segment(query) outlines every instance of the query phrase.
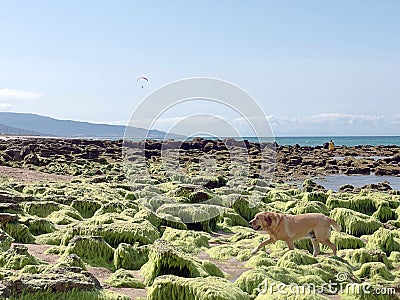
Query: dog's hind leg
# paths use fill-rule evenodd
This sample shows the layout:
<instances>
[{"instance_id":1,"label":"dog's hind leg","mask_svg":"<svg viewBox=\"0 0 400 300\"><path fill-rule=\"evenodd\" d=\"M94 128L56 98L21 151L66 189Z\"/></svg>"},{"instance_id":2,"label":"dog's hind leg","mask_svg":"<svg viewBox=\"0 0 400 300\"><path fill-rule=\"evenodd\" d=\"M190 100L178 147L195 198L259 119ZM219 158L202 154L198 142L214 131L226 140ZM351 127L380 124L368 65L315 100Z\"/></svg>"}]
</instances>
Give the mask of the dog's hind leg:
<instances>
[{"instance_id":1,"label":"dog's hind leg","mask_svg":"<svg viewBox=\"0 0 400 300\"><path fill-rule=\"evenodd\" d=\"M291 239L289 239L284 242L286 242L289 249L290 250L294 250L294 241Z\"/></svg>"},{"instance_id":2,"label":"dog's hind leg","mask_svg":"<svg viewBox=\"0 0 400 300\"><path fill-rule=\"evenodd\" d=\"M336 255L337 250L336 245L331 242L330 242L329 238L330 234L330 227L319 230L315 230L315 235L317 240L321 243L331 248L333 252L333 255Z\"/></svg>"},{"instance_id":3,"label":"dog's hind leg","mask_svg":"<svg viewBox=\"0 0 400 300\"><path fill-rule=\"evenodd\" d=\"M275 240L271 238L267 239L269 240L264 241L257 246L251 253L251 254L255 254L263 247L274 242L275 242Z\"/></svg>"},{"instance_id":4,"label":"dog's hind leg","mask_svg":"<svg viewBox=\"0 0 400 300\"><path fill-rule=\"evenodd\" d=\"M337 249L336 245L329 241L331 240L327 239L324 239L326 240L320 240L321 243L325 245L326 245L332 249L333 253L333 255L335 255L336 257Z\"/></svg>"}]
</instances>

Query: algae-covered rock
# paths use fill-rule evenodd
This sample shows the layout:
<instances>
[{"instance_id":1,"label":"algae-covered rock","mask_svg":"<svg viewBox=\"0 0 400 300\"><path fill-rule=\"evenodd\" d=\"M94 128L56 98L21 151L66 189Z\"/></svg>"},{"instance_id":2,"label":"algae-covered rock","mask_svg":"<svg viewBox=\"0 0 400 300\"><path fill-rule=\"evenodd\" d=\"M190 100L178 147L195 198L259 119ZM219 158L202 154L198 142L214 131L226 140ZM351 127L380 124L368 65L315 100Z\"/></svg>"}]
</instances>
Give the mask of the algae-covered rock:
<instances>
[{"instance_id":1,"label":"algae-covered rock","mask_svg":"<svg viewBox=\"0 0 400 300\"><path fill-rule=\"evenodd\" d=\"M44 264L40 260L33 256L29 253L27 247L22 245L15 245L10 249L5 252L0 253L0 266L6 268L18 270L22 268L27 265L33 265Z\"/></svg>"},{"instance_id":2,"label":"algae-covered rock","mask_svg":"<svg viewBox=\"0 0 400 300\"><path fill-rule=\"evenodd\" d=\"M263 252L259 252L255 255L254 255L246 262L245 267L248 268L252 268L265 267L272 266L276 265L276 261L270 257L267 253Z\"/></svg>"},{"instance_id":3,"label":"algae-covered rock","mask_svg":"<svg viewBox=\"0 0 400 300\"><path fill-rule=\"evenodd\" d=\"M11 244L14 240L11 236L4 231L0 229L0 252L3 251L7 251L11 246Z\"/></svg>"},{"instance_id":4,"label":"algae-covered rock","mask_svg":"<svg viewBox=\"0 0 400 300\"><path fill-rule=\"evenodd\" d=\"M387 281L391 281L394 279L394 275L390 273L387 267L384 263L378 262L367 262L369 263L364 263L359 270L354 272L354 274L360 278L366 279L364 278L366 278L372 281L377 282Z\"/></svg>"},{"instance_id":5,"label":"algae-covered rock","mask_svg":"<svg viewBox=\"0 0 400 300\"><path fill-rule=\"evenodd\" d=\"M294 214L315 213L320 213L325 215L329 215L329 211L327 207L324 203L316 201L311 201L309 202L301 202L297 204L292 208L288 210L288 213Z\"/></svg>"},{"instance_id":6,"label":"algae-covered rock","mask_svg":"<svg viewBox=\"0 0 400 300\"><path fill-rule=\"evenodd\" d=\"M64 255L60 257L59 262L59 266L70 267L78 267L84 270L86 270L86 267L84 263L81 258L77 255L73 253L72 254Z\"/></svg>"},{"instance_id":7,"label":"algae-covered rock","mask_svg":"<svg viewBox=\"0 0 400 300\"><path fill-rule=\"evenodd\" d=\"M222 277L224 276L221 270L213 264L209 262L200 260L180 250L166 241L159 239L158 238L150 248L149 257L149 261L141 267L141 272L145 279L145 284L151 284L157 276L169 274L192 278L195 277L204 277L213 276Z\"/></svg>"},{"instance_id":8,"label":"algae-covered rock","mask_svg":"<svg viewBox=\"0 0 400 300\"><path fill-rule=\"evenodd\" d=\"M136 278L129 272L123 269L119 269L108 278L105 282L109 284L109 285L113 287L132 288L142 289L146 287L145 286L143 282Z\"/></svg>"},{"instance_id":9,"label":"algae-covered rock","mask_svg":"<svg viewBox=\"0 0 400 300\"><path fill-rule=\"evenodd\" d=\"M101 208L101 204L97 201L93 200L76 200L72 202L71 206L77 210L81 215L84 218L91 218L96 212L98 210Z\"/></svg>"},{"instance_id":10,"label":"algae-covered rock","mask_svg":"<svg viewBox=\"0 0 400 300\"><path fill-rule=\"evenodd\" d=\"M251 295L257 295L259 291L258 289L261 282L263 282L268 276L268 275L267 271L263 268L257 268L255 269L246 271L235 281L235 285L236 285L242 290L248 294Z\"/></svg>"},{"instance_id":11,"label":"algae-covered rock","mask_svg":"<svg viewBox=\"0 0 400 300\"><path fill-rule=\"evenodd\" d=\"M6 232L17 242L24 243L33 243L35 240L34 236L31 233L29 229L26 225L23 224L10 222L5 225L3 229Z\"/></svg>"},{"instance_id":12,"label":"algae-covered rock","mask_svg":"<svg viewBox=\"0 0 400 300\"><path fill-rule=\"evenodd\" d=\"M193 228L200 229L207 232L210 232L216 228L216 225L225 209L224 207L219 206L215 205L203 204L165 204L157 209L156 214L166 214L171 215L180 219L183 223L187 224L188 228Z\"/></svg>"},{"instance_id":13,"label":"algae-covered rock","mask_svg":"<svg viewBox=\"0 0 400 300\"><path fill-rule=\"evenodd\" d=\"M362 248L364 249L347 250L343 253L345 253L345 259L349 261L349 262L358 267L368 262L380 262L385 264L388 268L390 267L390 263L386 255L386 253L380 250L376 249L366 249Z\"/></svg>"},{"instance_id":14,"label":"algae-covered rock","mask_svg":"<svg viewBox=\"0 0 400 300\"><path fill-rule=\"evenodd\" d=\"M389 230L384 228L379 228L379 230L375 231L368 239L367 248L370 249L379 249L383 251L388 255L393 251L400 251L400 240L397 236L396 234Z\"/></svg>"},{"instance_id":15,"label":"algae-covered rock","mask_svg":"<svg viewBox=\"0 0 400 300\"><path fill-rule=\"evenodd\" d=\"M30 231L33 235L39 235L43 234L50 233L56 230L54 224L50 221L44 218L40 218L35 216L31 217L24 217L20 218L20 222L28 227Z\"/></svg>"},{"instance_id":16,"label":"algae-covered rock","mask_svg":"<svg viewBox=\"0 0 400 300\"><path fill-rule=\"evenodd\" d=\"M57 245L55 246L61 245L63 237L69 231L67 230L60 230L62 229L49 233L40 235L35 238L36 243L42 244L53 245ZM72 231L71 229L71 233L72 235Z\"/></svg>"},{"instance_id":17,"label":"algae-covered rock","mask_svg":"<svg viewBox=\"0 0 400 300\"><path fill-rule=\"evenodd\" d=\"M317 263L318 260L314 257L308 253L305 252L301 250L291 250L293 251L289 251L282 256L278 261L277 266L279 267L296 268L297 265L308 265L312 264Z\"/></svg>"},{"instance_id":18,"label":"algae-covered rock","mask_svg":"<svg viewBox=\"0 0 400 300\"><path fill-rule=\"evenodd\" d=\"M359 236L366 234L370 234L382 227L382 223L376 219L367 215L354 211L350 209L342 208L336 208L331 211L330 215L342 228L345 232L352 235Z\"/></svg>"},{"instance_id":19,"label":"algae-covered rock","mask_svg":"<svg viewBox=\"0 0 400 300\"><path fill-rule=\"evenodd\" d=\"M75 236L69 243L65 250L64 255L76 254L84 261L90 265L100 267L112 268L113 264L112 264L114 253L114 249L106 242L105 242L101 236Z\"/></svg>"},{"instance_id":20,"label":"algae-covered rock","mask_svg":"<svg viewBox=\"0 0 400 300\"><path fill-rule=\"evenodd\" d=\"M208 241L211 237L209 234L201 232L189 230L180 230L167 227L163 233L162 239L168 241L173 245L178 247L185 252L192 253L197 253L205 250L210 248Z\"/></svg>"},{"instance_id":21,"label":"algae-covered rock","mask_svg":"<svg viewBox=\"0 0 400 300\"><path fill-rule=\"evenodd\" d=\"M331 239L330 237L331 242L335 244L336 245L338 250L343 249L356 249L361 248L365 246L365 242L361 239L348 234L343 232L339 232L333 231L331 234Z\"/></svg>"},{"instance_id":22,"label":"algae-covered rock","mask_svg":"<svg viewBox=\"0 0 400 300\"><path fill-rule=\"evenodd\" d=\"M232 209L230 208L225 210L222 216L224 220L224 223L229 226L239 226L248 227L249 225L247 221L239 214Z\"/></svg>"},{"instance_id":23,"label":"algae-covered rock","mask_svg":"<svg viewBox=\"0 0 400 300\"><path fill-rule=\"evenodd\" d=\"M125 221L119 221L114 223L101 225L87 225L89 226L76 225L73 229L73 234L71 237L75 235L85 235L102 236L107 243L114 247L118 247L119 243L124 243L133 244L138 243L142 245L150 244L160 237L160 233L158 231L151 223L147 221L143 221L142 223L133 223Z\"/></svg>"},{"instance_id":24,"label":"algae-covered rock","mask_svg":"<svg viewBox=\"0 0 400 300\"><path fill-rule=\"evenodd\" d=\"M169 300L173 299L180 300L250 300L249 296L239 288L227 280L222 278L215 277L201 278L186 278L170 275L165 275L157 278L149 289L147 299L150 300Z\"/></svg>"},{"instance_id":25,"label":"algae-covered rock","mask_svg":"<svg viewBox=\"0 0 400 300\"><path fill-rule=\"evenodd\" d=\"M73 290L78 291L86 291L95 290L100 288L100 284L96 278L91 274L77 267L73 268L50 268L46 273L32 274L27 274L29 273L22 274L18 277L7 277L2 280L2 284L6 288L1 291L0 297L17 297L25 294L46 293L53 292L51 293L65 292ZM34 298L31 294L31 299L37 299L39 298Z\"/></svg>"},{"instance_id":26,"label":"algae-covered rock","mask_svg":"<svg viewBox=\"0 0 400 300\"><path fill-rule=\"evenodd\" d=\"M114 255L113 262L115 269L121 268L131 270L137 270L141 268L148 260L148 245L139 246L137 245L133 245L122 243L114 250Z\"/></svg>"}]
</instances>

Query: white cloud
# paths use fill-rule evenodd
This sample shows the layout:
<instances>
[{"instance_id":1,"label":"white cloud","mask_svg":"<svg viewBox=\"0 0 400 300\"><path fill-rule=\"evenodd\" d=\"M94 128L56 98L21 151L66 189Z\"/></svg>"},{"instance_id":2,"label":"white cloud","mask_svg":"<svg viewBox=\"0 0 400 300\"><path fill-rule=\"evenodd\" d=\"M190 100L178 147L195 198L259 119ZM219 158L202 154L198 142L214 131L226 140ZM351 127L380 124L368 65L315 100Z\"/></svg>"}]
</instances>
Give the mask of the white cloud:
<instances>
[{"instance_id":1,"label":"white cloud","mask_svg":"<svg viewBox=\"0 0 400 300\"><path fill-rule=\"evenodd\" d=\"M19 101L30 100L34 100L39 98L43 95L41 94L36 92L19 90L3 88L4 89L0 89L0 109L3 110L9 110L15 102Z\"/></svg>"},{"instance_id":2,"label":"white cloud","mask_svg":"<svg viewBox=\"0 0 400 300\"><path fill-rule=\"evenodd\" d=\"M0 110L7 110L12 106L8 103L4 103L0 102Z\"/></svg>"},{"instance_id":3,"label":"white cloud","mask_svg":"<svg viewBox=\"0 0 400 300\"><path fill-rule=\"evenodd\" d=\"M41 94L36 92L19 90L11 89L3 88L5 89L0 89L0 100L6 101L25 100L34 100L39 98L43 95Z\"/></svg>"}]
</instances>

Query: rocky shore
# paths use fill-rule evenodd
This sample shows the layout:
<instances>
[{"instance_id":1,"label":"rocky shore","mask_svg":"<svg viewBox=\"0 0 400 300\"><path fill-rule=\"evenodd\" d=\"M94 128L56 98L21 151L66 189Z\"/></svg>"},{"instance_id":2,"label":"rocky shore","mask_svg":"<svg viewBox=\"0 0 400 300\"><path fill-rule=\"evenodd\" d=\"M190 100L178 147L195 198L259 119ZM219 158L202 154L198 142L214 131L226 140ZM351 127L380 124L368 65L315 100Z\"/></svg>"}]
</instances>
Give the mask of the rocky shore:
<instances>
[{"instance_id":1,"label":"rocky shore","mask_svg":"<svg viewBox=\"0 0 400 300\"><path fill-rule=\"evenodd\" d=\"M145 151L139 152L148 160L152 160L156 163L162 152L179 149L179 160L188 163L197 161L203 155L211 156L222 164L229 165L232 149L243 148L246 152L241 152L256 169L262 158L261 153L265 154L268 160L266 164L274 167L273 182L283 182L293 180L303 180L310 177L334 174L359 175L366 175L373 174L377 175L400 176L400 146L370 146L366 145L353 147L337 146L333 153L329 152L326 145L313 147L296 145L289 146L266 143L257 144L246 141L236 141L232 139L220 140L208 140L197 138L187 142L171 141L161 142L153 141L125 143L121 140L113 141L105 140L57 139L18 139L0 140L0 165L14 167L24 167L41 171L66 175L99 175L124 176L121 172L122 146ZM252 176L257 177L256 170Z\"/></svg>"}]
</instances>

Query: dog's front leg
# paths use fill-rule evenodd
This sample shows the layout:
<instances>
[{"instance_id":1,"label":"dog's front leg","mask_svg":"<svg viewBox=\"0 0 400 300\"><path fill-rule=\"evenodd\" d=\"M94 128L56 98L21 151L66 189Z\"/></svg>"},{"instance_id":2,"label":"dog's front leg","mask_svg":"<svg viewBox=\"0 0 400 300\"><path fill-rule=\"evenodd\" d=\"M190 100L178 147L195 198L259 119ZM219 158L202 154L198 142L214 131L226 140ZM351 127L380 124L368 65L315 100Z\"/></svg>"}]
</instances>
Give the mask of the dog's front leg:
<instances>
[{"instance_id":1,"label":"dog's front leg","mask_svg":"<svg viewBox=\"0 0 400 300\"><path fill-rule=\"evenodd\" d=\"M251 254L255 254L263 247L274 242L275 242L275 240L271 238L269 238L269 239L260 243L251 253Z\"/></svg>"}]
</instances>

